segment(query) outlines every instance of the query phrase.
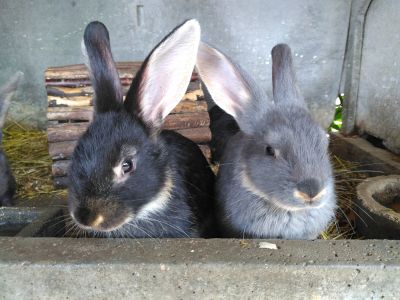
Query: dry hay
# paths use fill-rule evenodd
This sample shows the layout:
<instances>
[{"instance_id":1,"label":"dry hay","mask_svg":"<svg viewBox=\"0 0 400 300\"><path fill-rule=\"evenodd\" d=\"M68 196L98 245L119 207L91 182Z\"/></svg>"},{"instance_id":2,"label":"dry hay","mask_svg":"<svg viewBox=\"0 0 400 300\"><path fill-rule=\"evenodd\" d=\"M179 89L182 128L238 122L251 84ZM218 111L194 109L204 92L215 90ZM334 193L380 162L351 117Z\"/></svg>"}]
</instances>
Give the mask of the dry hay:
<instances>
[{"instance_id":1,"label":"dry hay","mask_svg":"<svg viewBox=\"0 0 400 300\"><path fill-rule=\"evenodd\" d=\"M335 187L338 205L335 221L331 223L327 230L321 233L321 239L349 239L360 238L355 230L355 219L359 217L356 211L357 204L355 201L357 196L356 191L357 185L362 181L367 178L367 174L368 170L359 170L360 166L359 164L341 159L332 153L331 157L335 179Z\"/></svg>"},{"instance_id":2,"label":"dry hay","mask_svg":"<svg viewBox=\"0 0 400 300\"><path fill-rule=\"evenodd\" d=\"M66 191L54 189L51 173L51 160L48 153L47 136L46 131L43 131L31 129L14 122L3 129L3 147L10 163L12 170L17 182L17 198L23 200L21 201L55 197L56 196L62 197L66 195Z\"/></svg>"},{"instance_id":3,"label":"dry hay","mask_svg":"<svg viewBox=\"0 0 400 300\"><path fill-rule=\"evenodd\" d=\"M66 190L55 190L51 174L51 167L52 161L48 154L47 137L46 131L40 131L24 127L16 123L13 123L2 130L4 134L3 146L10 163L17 182L17 197L20 199L34 201L38 199L58 197L66 197ZM326 231L321 234L321 238L326 239L342 239L359 238L354 229L354 221L357 215L354 211L357 184L361 181L366 178L365 173L357 171L358 165L341 159L332 154L332 161L334 169L337 195L339 207L336 220L329 227Z\"/></svg>"}]
</instances>

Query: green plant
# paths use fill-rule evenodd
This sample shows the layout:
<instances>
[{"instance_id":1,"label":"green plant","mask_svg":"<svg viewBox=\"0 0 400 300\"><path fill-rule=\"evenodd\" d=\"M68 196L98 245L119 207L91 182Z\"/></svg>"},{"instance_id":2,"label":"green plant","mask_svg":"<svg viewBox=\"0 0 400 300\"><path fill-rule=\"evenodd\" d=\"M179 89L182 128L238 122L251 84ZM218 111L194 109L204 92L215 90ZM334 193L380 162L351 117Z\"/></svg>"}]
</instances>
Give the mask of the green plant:
<instances>
[{"instance_id":1,"label":"green plant","mask_svg":"<svg viewBox=\"0 0 400 300\"><path fill-rule=\"evenodd\" d=\"M335 114L334 119L330 126L330 131L332 132L336 132L340 130L342 125L342 114L343 106L344 94L339 94L337 99L336 100Z\"/></svg>"}]
</instances>

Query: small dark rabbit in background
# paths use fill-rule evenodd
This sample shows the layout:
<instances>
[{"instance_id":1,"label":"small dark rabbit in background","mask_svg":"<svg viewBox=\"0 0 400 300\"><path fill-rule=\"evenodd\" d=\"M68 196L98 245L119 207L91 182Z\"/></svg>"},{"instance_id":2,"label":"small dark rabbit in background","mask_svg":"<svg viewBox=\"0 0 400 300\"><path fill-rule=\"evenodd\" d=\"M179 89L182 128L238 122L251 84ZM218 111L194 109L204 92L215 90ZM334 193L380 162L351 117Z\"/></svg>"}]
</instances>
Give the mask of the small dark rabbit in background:
<instances>
[{"instance_id":1,"label":"small dark rabbit in background","mask_svg":"<svg viewBox=\"0 0 400 300\"><path fill-rule=\"evenodd\" d=\"M17 89L19 83L23 75L22 71L15 73L4 86L0 87L0 206L7 206L12 205L12 201L16 188L16 184L15 179L11 171L8 161L2 148L1 149L2 137L2 130L5 122L11 99Z\"/></svg>"},{"instance_id":2,"label":"small dark rabbit in background","mask_svg":"<svg viewBox=\"0 0 400 300\"><path fill-rule=\"evenodd\" d=\"M196 20L189 20L179 26L154 48L144 62L133 81L124 102L122 89L111 51L108 31L101 22L92 22L85 28L84 39L94 93L95 113L93 121L80 139L73 154L69 175L69 210L73 219L78 226L101 236L116 237L185 237L214 236L213 197L214 176L204 156L196 144L175 132L160 130L164 119L183 97L187 89L196 60L200 36L200 26Z\"/></svg>"},{"instance_id":3,"label":"small dark rabbit in background","mask_svg":"<svg viewBox=\"0 0 400 300\"><path fill-rule=\"evenodd\" d=\"M210 110L211 126L213 137L214 157L220 164L216 187L216 195L219 208L219 215L225 236L240 237L299 239L314 239L324 230L335 215L336 202L333 177L328 152L328 139L326 133L310 116L306 104L297 87L290 48L284 44L276 45L272 50L273 101L269 100L263 90L238 66L217 50L201 42L198 54L197 67L201 79L206 86L206 96L211 97L217 105Z\"/></svg>"}]
</instances>

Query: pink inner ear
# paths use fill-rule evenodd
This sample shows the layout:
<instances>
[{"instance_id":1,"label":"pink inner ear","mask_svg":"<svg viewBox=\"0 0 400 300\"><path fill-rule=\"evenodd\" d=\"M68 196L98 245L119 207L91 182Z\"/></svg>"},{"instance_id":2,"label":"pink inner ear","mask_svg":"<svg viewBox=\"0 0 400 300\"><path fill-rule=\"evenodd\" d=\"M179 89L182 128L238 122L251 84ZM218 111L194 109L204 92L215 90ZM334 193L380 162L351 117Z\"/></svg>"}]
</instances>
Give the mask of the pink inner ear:
<instances>
[{"instance_id":1,"label":"pink inner ear","mask_svg":"<svg viewBox=\"0 0 400 300\"><path fill-rule=\"evenodd\" d=\"M155 127L160 127L164 118L170 113L183 97L189 84L196 60L198 47L200 40L200 28L197 20L189 20L176 30L161 44L153 51L145 67L140 84L138 101L140 108L140 114L144 122L150 126Z\"/></svg>"},{"instance_id":2,"label":"pink inner ear","mask_svg":"<svg viewBox=\"0 0 400 300\"><path fill-rule=\"evenodd\" d=\"M197 64L197 68L202 79L216 104L235 118L242 112L249 103L251 99L251 93L245 81L238 70L235 67L224 55L215 49L201 42L199 49Z\"/></svg>"}]
</instances>

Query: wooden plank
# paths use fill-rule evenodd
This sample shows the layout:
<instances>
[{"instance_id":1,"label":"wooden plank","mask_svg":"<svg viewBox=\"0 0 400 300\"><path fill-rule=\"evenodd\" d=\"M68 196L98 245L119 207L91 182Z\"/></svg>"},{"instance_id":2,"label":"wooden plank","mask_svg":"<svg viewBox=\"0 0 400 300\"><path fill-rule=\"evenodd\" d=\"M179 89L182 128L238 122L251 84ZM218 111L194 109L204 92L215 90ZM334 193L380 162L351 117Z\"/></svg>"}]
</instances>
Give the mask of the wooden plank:
<instances>
[{"instance_id":1,"label":"wooden plank","mask_svg":"<svg viewBox=\"0 0 400 300\"><path fill-rule=\"evenodd\" d=\"M74 141L78 139L86 130L89 124L88 121L84 123L65 123L61 124L49 125L47 129L48 141L50 143L66 141ZM190 128L180 129L176 130L176 131L197 143L202 143L207 142L211 140L211 133L208 127L200 127L198 128Z\"/></svg>"},{"instance_id":2,"label":"wooden plank","mask_svg":"<svg viewBox=\"0 0 400 300\"><path fill-rule=\"evenodd\" d=\"M171 130L191 128L208 127L210 123L208 112L195 112L197 113L175 114L171 114L167 116L164 122L163 128L166 129Z\"/></svg>"},{"instance_id":3,"label":"wooden plank","mask_svg":"<svg viewBox=\"0 0 400 300\"><path fill-rule=\"evenodd\" d=\"M69 87L61 86L57 86L47 85L46 87L46 91L48 96L66 96L79 95L83 96L87 95L91 95L93 94L93 90L92 86Z\"/></svg>"},{"instance_id":4,"label":"wooden plank","mask_svg":"<svg viewBox=\"0 0 400 300\"><path fill-rule=\"evenodd\" d=\"M61 161L57 161L52 164L52 174L55 178L56 177L66 176L68 172L68 169L70 165L71 161L69 160L59 160Z\"/></svg>"},{"instance_id":5,"label":"wooden plank","mask_svg":"<svg viewBox=\"0 0 400 300\"><path fill-rule=\"evenodd\" d=\"M67 176L62 176L64 177L54 177L53 180L54 187L57 189L64 189L68 187L68 183L69 181Z\"/></svg>"},{"instance_id":6,"label":"wooden plank","mask_svg":"<svg viewBox=\"0 0 400 300\"><path fill-rule=\"evenodd\" d=\"M202 127L198 128L194 128L184 129L174 130L177 132L196 143L207 143L212 140L211 139L211 132L209 128L210 127Z\"/></svg>"},{"instance_id":7,"label":"wooden plank","mask_svg":"<svg viewBox=\"0 0 400 300\"><path fill-rule=\"evenodd\" d=\"M66 121L70 120L91 121L93 118L93 110L94 110L93 106L82 106L78 107L49 107L47 111L47 120L50 121Z\"/></svg>"},{"instance_id":8,"label":"wooden plank","mask_svg":"<svg viewBox=\"0 0 400 300\"><path fill-rule=\"evenodd\" d=\"M75 65L71 65L55 67L49 67L45 72L45 78L46 82L59 81L69 81L84 80L89 78L89 73L87 67L83 64L77 64ZM141 66L142 62L138 61L134 62L130 61L128 62L116 62L117 71L118 71L120 78L123 78L132 80ZM198 76L196 72L193 72L191 81L198 80Z\"/></svg>"},{"instance_id":9,"label":"wooden plank","mask_svg":"<svg viewBox=\"0 0 400 300\"><path fill-rule=\"evenodd\" d=\"M49 154L53 161L54 160L59 160L68 159L71 157L75 147L77 143L77 141L64 141L60 142L56 142L50 143L48 144L49 150Z\"/></svg>"},{"instance_id":10,"label":"wooden plank","mask_svg":"<svg viewBox=\"0 0 400 300\"><path fill-rule=\"evenodd\" d=\"M52 67L48 68L45 72L45 77L46 81L57 80L76 80L85 79L89 78L89 74L87 68L84 64L78 64L76 65L72 65L56 67ZM143 62L133 62L117 62L116 64L119 75L124 78L133 78L136 73L139 69L142 63Z\"/></svg>"},{"instance_id":11,"label":"wooden plank","mask_svg":"<svg viewBox=\"0 0 400 300\"><path fill-rule=\"evenodd\" d=\"M190 112L203 112L201 111L207 112L207 105L206 101L202 100L195 101L187 100L181 100L171 113L172 114L176 114Z\"/></svg>"},{"instance_id":12,"label":"wooden plank","mask_svg":"<svg viewBox=\"0 0 400 300\"><path fill-rule=\"evenodd\" d=\"M164 124L164 128L169 129L188 128L193 127L191 128L209 126L209 117L207 111L204 111L205 102L197 101L196 102L190 101L185 101L186 103L176 107L172 113L167 117ZM48 121L67 121L71 120L78 121L92 121L94 108L90 106L80 107L48 107L47 116ZM175 115L179 113L179 116Z\"/></svg>"},{"instance_id":13,"label":"wooden plank","mask_svg":"<svg viewBox=\"0 0 400 300\"><path fill-rule=\"evenodd\" d=\"M74 107L89 106L93 106L93 101L92 96L84 96L74 97L76 96L68 97L51 96L51 94L48 98L48 107L63 107L67 106ZM180 103L183 101L186 101L186 106L188 102L197 102L204 101L201 93L186 93ZM207 107L206 103L203 103L202 106L206 108ZM193 105L196 106L196 104ZM178 106L179 108L179 103Z\"/></svg>"},{"instance_id":14,"label":"wooden plank","mask_svg":"<svg viewBox=\"0 0 400 300\"><path fill-rule=\"evenodd\" d=\"M77 140L86 130L89 123L64 123L66 124L61 124L51 125L47 127L48 142L53 143L51 142L73 141Z\"/></svg>"}]
</instances>

